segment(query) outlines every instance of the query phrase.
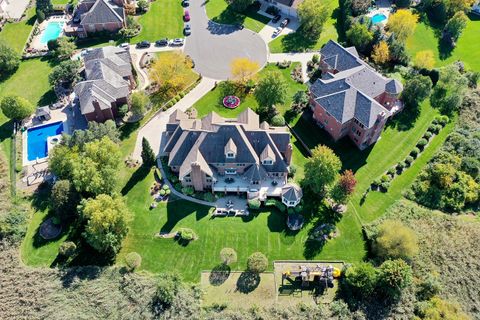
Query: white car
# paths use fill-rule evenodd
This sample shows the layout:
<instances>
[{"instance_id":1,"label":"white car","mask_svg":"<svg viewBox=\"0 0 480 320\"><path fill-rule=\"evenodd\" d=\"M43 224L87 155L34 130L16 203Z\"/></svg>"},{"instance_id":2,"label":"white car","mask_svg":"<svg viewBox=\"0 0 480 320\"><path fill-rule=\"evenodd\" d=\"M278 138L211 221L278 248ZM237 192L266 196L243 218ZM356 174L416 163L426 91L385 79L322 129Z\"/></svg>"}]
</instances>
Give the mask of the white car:
<instances>
[{"instance_id":1,"label":"white car","mask_svg":"<svg viewBox=\"0 0 480 320\"><path fill-rule=\"evenodd\" d=\"M277 36L282 32L283 28L279 27L277 27L273 33L273 37L276 37Z\"/></svg>"},{"instance_id":2,"label":"white car","mask_svg":"<svg viewBox=\"0 0 480 320\"><path fill-rule=\"evenodd\" d=\"M182 38L175 38L177 39L173 39L170 43L171 46L183 46L184 42L184 39Z\"/></svg>"},{"instance_id":3,"label":"white car","mask_svg":"<svg viewBox=\"0 0 480 320\"><path fill-rule=\"evenodd\" d=\"M130 47L130 44L128 43L123 43L119 45L120 48L127 49L127 51Z\"/></svg>"}]
</instances>

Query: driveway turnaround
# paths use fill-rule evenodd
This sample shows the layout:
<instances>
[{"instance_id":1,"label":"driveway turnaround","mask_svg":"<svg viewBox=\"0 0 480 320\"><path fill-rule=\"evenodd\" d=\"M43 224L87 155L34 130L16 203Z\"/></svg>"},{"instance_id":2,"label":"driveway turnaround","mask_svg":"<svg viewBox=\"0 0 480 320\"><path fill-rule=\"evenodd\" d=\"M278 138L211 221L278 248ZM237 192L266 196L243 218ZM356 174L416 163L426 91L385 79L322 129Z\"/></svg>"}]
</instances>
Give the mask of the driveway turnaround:
<instances>
[{"instance_id":1,"label":"driveway turnaround","mask_svg":"<svg viewBox=\"0 0 480 320\"><path fill-rule=\"evenodd\" d=\"M230 64L236 58L247 58L256 62L262 67L266 64L268 55L266 43L258 34L250 30L246 29L240 30L237 26L229 25L219 24L209 20L206 13L203 0L190 1L189 11L191 19L190 23L192 34L186 38L185 53L191 56L195 64L195 70L203 76L218 80L225 80L231 77Z\"/></svg>"}]
</instances>

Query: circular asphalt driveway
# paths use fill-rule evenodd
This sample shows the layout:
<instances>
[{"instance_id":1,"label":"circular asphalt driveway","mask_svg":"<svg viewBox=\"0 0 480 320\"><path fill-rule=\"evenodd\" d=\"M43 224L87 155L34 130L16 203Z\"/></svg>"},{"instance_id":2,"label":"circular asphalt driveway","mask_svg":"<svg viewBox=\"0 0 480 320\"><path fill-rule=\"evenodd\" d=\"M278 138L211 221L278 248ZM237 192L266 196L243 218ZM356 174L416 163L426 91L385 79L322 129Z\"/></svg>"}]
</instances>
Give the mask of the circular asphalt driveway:
<instances>
[{"instance_id":1,"label":"circular asphalt driveway","mask_svg":"<svg viewBox=\"0 0 480 320\"><path fill-rule=\"evenodd\" d=\"M256 62L262 67L267 63L267 46L263 39L256 33L247 29L239 30L236 26L219 24L209 20L206 13L204 0L192 0L188 8L191 19L190 24L192 32L187 38L184 51L191 56L195 63L195 70L203 76L219 80L224 80L232 77L230 67L232 61L236 58L247 58Z\"/></svg>"}]
</instances>

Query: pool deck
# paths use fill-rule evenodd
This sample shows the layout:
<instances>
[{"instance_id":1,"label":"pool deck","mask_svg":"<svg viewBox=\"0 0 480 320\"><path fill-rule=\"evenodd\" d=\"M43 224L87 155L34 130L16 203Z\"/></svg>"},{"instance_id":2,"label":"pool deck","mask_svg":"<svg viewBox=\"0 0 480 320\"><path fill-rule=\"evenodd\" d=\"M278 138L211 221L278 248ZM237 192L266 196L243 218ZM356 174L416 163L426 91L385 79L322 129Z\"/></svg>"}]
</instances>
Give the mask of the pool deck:
<instances>
[{"instance_id":1,"label":"pool deck","mask_svg":"<svg viewBox=\"0 0 480 320\"><path fill-rule=\"evenodd\" d=\"M47 44L42 44L41 40L42 36L46 29L49 22L63 22L66 24L67 20L66 16L62 15L55 15L57 16L52 16L48 18L39 25L39 32L33 39L30 45L31 48L41 51L42 50L48 50ZM60 37L64 35L63 29L59 36Z\"/></svg>"},{"instance_id":2,"label":"pool deck","mask_svg":"<svg viewBox=\"0 0 480 320\"><path fill-rule=\"evenodd\" d=\"M376 23L378 25L384 26L387 24L389 16L390 16L392 8L392 4L390 1L386 0L377 0L376 3L376 8L372 10L371 10L365 15L370 18L371 18L377 14L382 14L387 18L380 22Z\"/></svg>"}]
</instances>

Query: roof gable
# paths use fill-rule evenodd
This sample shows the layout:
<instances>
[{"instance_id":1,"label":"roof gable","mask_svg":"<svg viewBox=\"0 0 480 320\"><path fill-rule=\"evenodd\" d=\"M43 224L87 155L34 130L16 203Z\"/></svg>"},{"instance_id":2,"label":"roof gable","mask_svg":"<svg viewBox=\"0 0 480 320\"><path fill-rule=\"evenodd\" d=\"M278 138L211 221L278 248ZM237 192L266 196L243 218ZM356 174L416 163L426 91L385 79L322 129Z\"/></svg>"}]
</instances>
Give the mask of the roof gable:
<instances>
[{"instance_id":1,"label":"roof gable","mask_svg":"<svg viewBox=\"0 0 480 320\"><path fill-rule=\"evenodd\" d=\"M89 11L82 15L81 24L101 24L105 23L118 22L123 23L124 19L123 16L123 8L120 8L121 11L119 11L119 7L109 1L105 0L98 0L94 4ZM122 11L122 15L118 13Z\"/></svg>"}]
</instances>

